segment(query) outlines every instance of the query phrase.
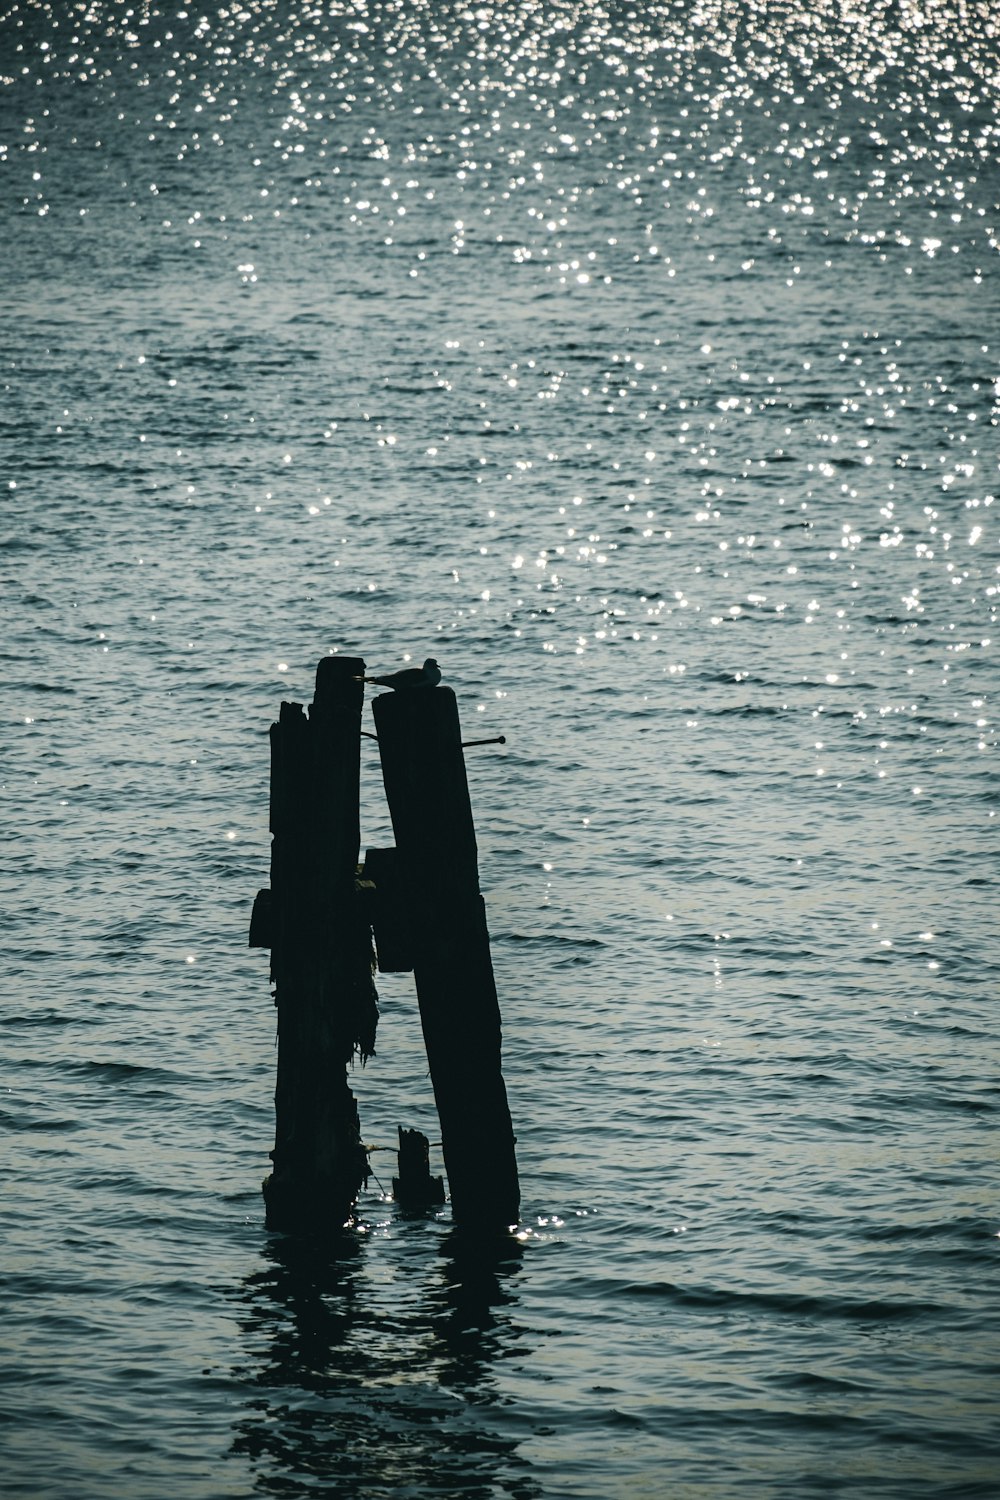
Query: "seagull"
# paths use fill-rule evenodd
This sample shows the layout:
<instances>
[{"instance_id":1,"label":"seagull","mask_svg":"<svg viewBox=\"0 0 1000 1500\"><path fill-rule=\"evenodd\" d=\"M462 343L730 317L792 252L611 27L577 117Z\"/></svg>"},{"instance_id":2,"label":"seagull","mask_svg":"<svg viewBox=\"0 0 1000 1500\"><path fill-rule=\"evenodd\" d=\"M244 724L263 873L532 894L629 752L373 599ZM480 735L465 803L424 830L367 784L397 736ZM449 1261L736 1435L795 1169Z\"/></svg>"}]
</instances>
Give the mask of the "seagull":
<instances>
[{"instance_id":1,"label":"seagull","mask_svg":"<svg viewBox=\"0 0 1000 1500\"><path fill-rule=\"evenodd\" d=\"M428 657L420 668L407 668L384 676L364 677L363 681L396 690L404 690L424 686L434 687L441 681L442 673L435 659Z\"/></svg>"}]
</instances>

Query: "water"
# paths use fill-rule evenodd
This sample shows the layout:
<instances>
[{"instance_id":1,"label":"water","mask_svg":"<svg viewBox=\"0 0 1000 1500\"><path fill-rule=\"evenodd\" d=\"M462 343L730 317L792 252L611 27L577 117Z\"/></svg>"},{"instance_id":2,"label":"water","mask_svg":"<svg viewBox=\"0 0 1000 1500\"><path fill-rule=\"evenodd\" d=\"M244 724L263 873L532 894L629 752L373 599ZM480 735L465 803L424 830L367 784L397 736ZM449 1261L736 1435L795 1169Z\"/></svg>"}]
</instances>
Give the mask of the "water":
<instances>
[{"instance_id":1,"label":"water","mask_svg":"<svg viewBox=\"0 0 1000 1500\"><path fill-rule=\"evenodd\" d=\"M997 1492L997 874L998 42L988 5L532 4L247 4L206 9L8 4L0 8L4 723L4 1494L14 1497L428 1496L994 1496ZM316 660L330 650L362 655L375 671L438 655L471 737L508 741L468 753L524 1196L518 1235L489 1258L455 1242L448 1214L406 1219L384 1195L394 1158L386 1151L341 1243L312 1248L266 1233L259 1187L273 1133L274 1026L265 955L245 947L251 902L267 878L267 730L282 698L309 701ZM367 1141L391 1147L397 1122L437 1132L410 979L383 976L378 1055L354 1076ZM374 744L364 741L364 842L389 838Z\"/></svg>"}]
</instances>

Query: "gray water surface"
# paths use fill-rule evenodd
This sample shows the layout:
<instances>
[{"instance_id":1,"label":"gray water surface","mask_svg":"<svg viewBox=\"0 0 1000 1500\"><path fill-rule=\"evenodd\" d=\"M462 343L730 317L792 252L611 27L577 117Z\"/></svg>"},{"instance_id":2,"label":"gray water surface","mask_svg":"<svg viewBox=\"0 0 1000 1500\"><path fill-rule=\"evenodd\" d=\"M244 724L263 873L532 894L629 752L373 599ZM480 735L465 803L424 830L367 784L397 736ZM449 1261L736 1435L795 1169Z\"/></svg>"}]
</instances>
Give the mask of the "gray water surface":
<instances>
[{"instance_id":1,"label":"gray water surface","mask_svg":"<svg viewBox=\"0 0 1000 1500\"><path fill-rule=\"evenodd\" d=\"M217 1497L631 1497L996 1496L998 1471L997 876L998 95L1000 42L989 4L512 3L95 4L0 3L0 486L4 967L3 1492L13 1500L213 1500ZM260 1188L273 1138L274 1025L265 954L246 948L251 903L268 878L268 728L283 698L309 702L317 659L333 650L364 657L374 672L437 655L471 738L507 737L468 755L524 1198L517 1234L487 1257L455 1241L448 1213L407 1219L386 1196L394 1156L386 1149L344 1239L322 1248L267 1234ZM438 1132L411 979L381 975L378 1054L353 1076L367 1142L390 1149L399 1123ZM363 741L363 842L391 842L374 743Z\"/></svg>"}]
</instances>

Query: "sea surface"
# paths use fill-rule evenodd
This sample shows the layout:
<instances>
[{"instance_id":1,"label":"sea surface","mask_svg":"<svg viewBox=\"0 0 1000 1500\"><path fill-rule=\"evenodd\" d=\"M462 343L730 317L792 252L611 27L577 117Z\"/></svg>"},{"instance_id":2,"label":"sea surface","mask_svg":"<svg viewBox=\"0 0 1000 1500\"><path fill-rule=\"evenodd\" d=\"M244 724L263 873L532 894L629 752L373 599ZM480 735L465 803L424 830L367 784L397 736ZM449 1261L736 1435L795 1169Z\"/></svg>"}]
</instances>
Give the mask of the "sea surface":
<instances>
[{"instance_id":1,"label":"sea surface","mask_svg":"<svg viewBox=\"0 0 1000 1500\"><path fill-rule=\"evenodd\" d=\"M1000 1109L997 724L1000 561L1000 20L990 0L455 0L215 0L214 5L0 2L0 587L2 854L0 1488L6 1500L246 1500L252 1496L664 1500L1000 1496ZM522 1186L522 1222L488 1251L456 1238L448 1209L407 1218L390 1199L397 1123L439 1135L410 976L381 976L377 1055L351 1074L375 1173L342 1237L314 1244L267 1232L260 1189L274 1135L275 1022L265 953L246 946L252 898L268 881L268 729L283 699L308 703L320 657L361 655L375 674L437 656L470 738L506 740L467 751ZM363 740L363 845L391 842L375 743Z\"/></svg>"}]
</instances>

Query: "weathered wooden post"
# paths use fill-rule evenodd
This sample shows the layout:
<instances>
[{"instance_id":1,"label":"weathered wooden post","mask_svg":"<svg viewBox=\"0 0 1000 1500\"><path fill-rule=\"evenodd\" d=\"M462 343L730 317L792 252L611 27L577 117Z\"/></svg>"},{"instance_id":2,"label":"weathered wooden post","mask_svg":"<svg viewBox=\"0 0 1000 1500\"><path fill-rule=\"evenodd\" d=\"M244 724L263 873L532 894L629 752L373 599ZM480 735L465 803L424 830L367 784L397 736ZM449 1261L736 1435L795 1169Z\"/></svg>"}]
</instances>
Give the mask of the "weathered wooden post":
<instances>
[{"instance_id":1,"label":"weathered wooden post","mask_svg":"<svg viewBox=\"0 0 1000 1500\"><path fill-rule=\"evenodd\" d=\"M250 943L271 948L271 970L278 1013L278 1057L275 1099L276 1126L273 1169L263 1186L269 1228L326 1229L344 1224L368 1172L355 1099L347 1083L346 1068L355 1052L364 1059L373 1052L378 1003L373 984L371 934L355 894L359 833L360 742L364 663L358 658L328 657L319 662L314 700L307 718L300 704L282 703L279 721L271 727L271 892L257 896Z\"/></svg>"},{"instance_id":2,"label":"weathered wooden post","mask_svg":"<svg viewBox=\"0 0 1000 1500\"><path fill-rule=\"evenodd\" d=\"M431 1176L428 1139L418 1130L404 1129L401 1125L398 1129L398 1174L392 1178L393 1198L402 1208L423 1209L441 1204L445 1199L443 1179L439 1176Z\"/></svg>"},{"instance_id":3,"label":"weathered wooden post","mask_svg":"<svg viewBox=\"0 0 1000 1500\"><path fill-rule=\"evenodd\" d=\"M422 686L377 696L373 704L384 781L396 840L398 875L409 909L414 972L424 1037L441 1128L443 1151L456 1224L491 1230L517 1222L519 1188L510 1113L501 1068L501 1026L483 899L480 893L477 851L455 695L449 688Z\"/></svg>"}]
</instances>

